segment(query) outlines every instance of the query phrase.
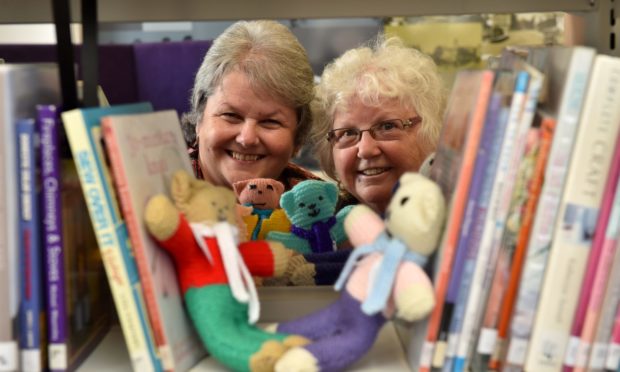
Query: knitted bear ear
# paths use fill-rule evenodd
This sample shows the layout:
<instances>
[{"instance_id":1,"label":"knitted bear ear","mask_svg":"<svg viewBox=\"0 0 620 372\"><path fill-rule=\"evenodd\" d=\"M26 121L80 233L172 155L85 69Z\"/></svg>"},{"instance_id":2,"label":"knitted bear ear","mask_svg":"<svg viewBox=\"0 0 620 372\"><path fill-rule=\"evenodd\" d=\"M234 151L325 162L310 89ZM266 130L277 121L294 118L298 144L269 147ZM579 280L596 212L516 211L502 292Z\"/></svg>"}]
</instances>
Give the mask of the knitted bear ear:
<instances>
[{"instance_id":1,"label":"knitted bear ear","mask_svg":"<svg viewBox=\"0 0 620 372\"><path fill-rule=\"evenodd\" d=\"M232 186L236 196L238 197L240 196L242 192L250 181L251 180L244 180L240 181L234 182Z\"/></svg>"},{"instance_id":2,"label":"knitted bear ear","mask_svg":"<svg viewBox=\"0 0 620 372\"><path fill-rule=\"evenodd\" d=\"M284 191L284 186L282 182L275 180L274 179L272 183L271 183L277 193L277 194L281 195Z\"/></svg>"},{"instance_id":3,"label":"knitted bear ear","mask_svg":"<svg viewBox=\"0 0 620 372\"><path fill-rule=\"evenodd\" d=\"M330 182L324 182L325 184L325 191L330 201L335 204L337 202L338 194L338 189L336 185Z\"/></svg>"},{"instance_id":4,"label":"knitted bear ear","mask_svg":"<svg viewBox=\"0 0 620 372\"><path fill-rule=\"evenodd\" d=\"M289 211L293 213L295 209L294 205L295 201L295 195L293 190L290 190L290 191L283 193L280 198L280 205L285 211L287 215L289 215Z\"/></svg>"},{"instance_id":5,"label":"knitted bear ear","mask_svg":"<svg viewBox=\"0 0 620 372\"><path fill-rule=\"evenodd\" d=\"M173 174L170 192L176 206L178 207L187 203L192 194L192 177L188 173L183 170L179 170Z\"/></svg>"}]
</instances>

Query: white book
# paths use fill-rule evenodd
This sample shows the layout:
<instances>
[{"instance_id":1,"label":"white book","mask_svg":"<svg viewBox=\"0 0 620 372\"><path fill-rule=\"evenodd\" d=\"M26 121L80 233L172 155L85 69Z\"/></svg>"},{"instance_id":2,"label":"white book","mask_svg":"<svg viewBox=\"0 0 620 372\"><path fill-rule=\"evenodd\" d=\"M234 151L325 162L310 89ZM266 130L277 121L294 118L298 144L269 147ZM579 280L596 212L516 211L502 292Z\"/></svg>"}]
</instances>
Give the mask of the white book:
<instances>
[{"instance_id":1,"label":"white book","mask_svg":"<svg viewBox=\"0 0 620 372\"><path fill-rule=\"evenodd\" d=\"M620 123L620 59L604 55L598 55L595 60L586 98L582 112L577 136L571 158L570 165L557 219L541 294L540 304L537 312L526 362L525 369L533 371L555 371L561 368L576 307L595 228L608 170L610 166Z\"/></svg>"}]
</instances>

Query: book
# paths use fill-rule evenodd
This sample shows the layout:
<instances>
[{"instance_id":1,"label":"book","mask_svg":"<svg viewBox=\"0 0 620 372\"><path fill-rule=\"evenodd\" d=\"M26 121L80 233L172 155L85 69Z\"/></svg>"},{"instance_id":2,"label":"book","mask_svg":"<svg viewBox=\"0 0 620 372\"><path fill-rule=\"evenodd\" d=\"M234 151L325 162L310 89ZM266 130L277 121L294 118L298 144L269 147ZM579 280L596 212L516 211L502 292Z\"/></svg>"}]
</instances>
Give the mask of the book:
<instances>
[{"instance_id":1,"label":"book","mask_svg":"<svg viewBox=\"0 0 620 372\"><path fill-rule=\"evenodd\" d=\"M144 303L142 291L125 224L122 220L112 185L101 141L102 137L100 122L101 117L117 114L140 113L152 111L151 104L139 103L99 108L76 109L64 112L61 116L78 173L101 254L109 284L134 370L147 371L162 371L161 363L156 350Z\"/></svg>"},{"instance_id":2,"label":"book","mask_svg":"<svg viewBox=\"0 0 620 372\"><path fill-rule=\"evenodd\" d=\"M548 82L546 100L541 107L557 118L556 131L552 145L545 174L545 182L541 194L528 247L527 257L525 261L516 302L510 324L510 339L507 343L506 365L510 367L518 367L524 364L538 301L548 254L548 248L551 243L553 226L556 220L559 202L564 185L571 151L595 53L594 49L583 47L558 47L531 49L528 59L533 65L543 71Z\"/></svg>"},{"instance_id":3,"label":"book","mask_svg":"<svg viewBox=\"0 0 620 372\"><path fill-rule=\"evenodd\" d=\"M479 216L485 211L489 195L488 180L494 178L498 155L501 149L501 145L509 111L504 105L510 102L514 88L515 77L513 73L499 70L496 75L493 92L489 104L487 115L471 181L467 204L463 220L444 306L440 328L432 363L433 369L442 367L446 358L451 358L454 354L447 344L449 333L454 334L456 328L461 328L454 319L454 309L459 299L467 295L468 285L461 285L463 278L469 274L465 263L477 255L477 244L469 244L470 238L476 229Z\"/></svg>"},{"instance_id":4,"label":"book","mask_svg":"<svg viewBox=\"0 0 620 372\"><path fill-rule=\"evenodd\" d=\"M620 303L617 307L616 315L615 316L614 325L609 343L608 353L606 358L605 367L608 370L612 370L620 368Z\"/></svg>"},{"instance_id":5,"label":"book","mask_svg":"<svg viewBox=\"0 0 620 372\"><path fill-rule=\"evenodd\" d=\"M458 73L449 101L433 167L431 171L431 178L437 182L450 206L446 225L437 257L440 264L435 277L436 306L430 317L420 362L420 370L424 371L430 369L433 353L434 343L437 338L454 255L464 211L472 173L494 79L494 72L487 70L481 71L462 71Z\"/></svg>"},{"instance_id":6,"label":"book","mask_svg":"<svg viewBox=\"0 0 620 372\"><path fill-rule=\"evenodd\" d=\"M18 206L19 234L18 240L20 277L19 336L21 369L25 371L41 371L47 367L43 362L42 345L45 349L45 329L44 296L42 266L43 258L39 209L40 183L38 175L38 163L36 156L39 152L39 142L35 119L20 119L16 122L17 164L17 173L19 208Z\"/></svg>"},{"instance_id":7,"label":"book","mask_svg":"<svg viewBox=\"0 0 620 372\"><path fill-rule=\"evenodd\" d=\"M571 329L571 334L567 348L563 370L568 371L574 367L581 368L587 367L588 361L596 326L593 322L598 322L599 314L610 274L611 265L615 254L617 228L613 226L618 222L610 217L614 212L616 198L620 201L616 188L620 171L620 137L618 137L608 173L597 223L583 281L581 287L578 303ZM568 355L575 352L577 355ZM586 321L588 315L590 319ZM584 326L588 323L588 328Z\"/></svg>"},{"instance_id":8,"label":"book","mask_svg":"<svg viewBox=\"0 0 620 372\"><path fill-rule=\"evenodd\" d=\"M551 116L541 113L541 141L537 160L528 190L529 197L523 212L521 224L513 254L513 260L506 289L500 307L495 325L492 318L482 327L478 346L478 353L482 356L478 365L482 369L488 355L488 368L493 369L498 369L501 354L505 347L503 342L507 335L508 327L516 297L518 286L532 226L537 207L540 194L544 180L544 175L556 125L556 120Z\"/></svg>"},{"instance_id":9,"label":"book","mask_svg":"<svg viewBox=\"0 0 620 372\"><path fill-rule=\"evenodd\" d=\"M38 128L40 135L40 152L42 195L41 202L42 236L45 270L46 306L48 353L48 366L50 371L74 371L98 343L109 329L111 308L107 305L111 300L101 258L80 185L74 162L69 159L61 159L59 111L55 105L38 105L37 109L38 113Z\"/></svg>"},{"instance_id":10,"label":"book","mask_svg":"<svg viewBox=\"0 0 620 372\"><path fill-rule=\"evenodd\" d=\"M614 323L617 309L620 305L620 247L616 246L616 249L612 264L611 273L605 291L602 309L593 341L592 349L587 367L592 371L604 371L606 360L610 346L609 342L613 331Z\"/></svg>"},{"instance_id":11,"label":"book","mask_svg":"<svg viewBox=\"0 0 620 372\"><path fill-rule=\"evenodd\" d=\"M483 312L481 308L485 302L491 285L493 272L507 217L518 168L524 153L528 131L531 127L539 95L542 88L544 78L542 74L533 67L523 64L519 69L509 115L509 122L506 129L498 162L498 168L495 176L481 238L479 248L463 318L463 325L458 340L455 362L455 371L462 371L467 369L473 355L476 335L482 321ZM526 80L520 86L520 80Z\"/></svg>"},{"instance_id":12,"label":"book","mask_svg":"<svg viewBox=\"0 0 620 372\"><path fill-rule=\"evenodd\" d=\"M163 366L165 370L185 371L197 364L207 353L183 307L183 297L178 287L174 264L166 252L162 251L150 236L143 221L144 209L147 201L153 196L159 194L169 194L169 187L173 172L182 169L191 174L192 170L177 115L174 110L142 114L109 116L102 119L103 133L125 222L127 226L143 290L145 301L156 342L160 351Z\"/></svg>"},{"instance_id":13,"label":"book","mask_svg":"<svg viewBox=\"0 0 620 372\"><path fill-rule=\"evenodd\" d=\"M532 340L525 365L526 370L548 371L557 371L562 366L580 288L589 254L600 205L616 139L620 128L620 90L615 89L620 82L620 59L599 54L595 60L581 116L577 135L569 164L566 184L563 193L551 243L548 262L531 338Z\"/></svg>"},{"instance_id":14,"label":"book","mask_svg":"<svg viewBox=\"0 0 620 372\"><path fill-rule=\"evenodd\" d=\"M19 298L18 261L18 225L17 165L17 154L15 124L18 119L31 118L36 116L35 106L40 103L57 104L61 101L57 66L50 64L0 64L0 211L0 272L0 295L3 299L0 303L0 370L19 370L19 361L16 328Z\"/></svg>"}]
</instances>

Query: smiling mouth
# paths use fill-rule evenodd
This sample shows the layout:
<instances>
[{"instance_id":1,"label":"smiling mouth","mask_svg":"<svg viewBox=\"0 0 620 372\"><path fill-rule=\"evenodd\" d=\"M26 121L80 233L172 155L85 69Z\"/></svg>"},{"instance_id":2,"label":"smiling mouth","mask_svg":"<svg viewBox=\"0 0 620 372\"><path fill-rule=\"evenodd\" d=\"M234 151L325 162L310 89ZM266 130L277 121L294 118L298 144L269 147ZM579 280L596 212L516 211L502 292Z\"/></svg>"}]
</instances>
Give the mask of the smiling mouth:
<instances>
[{"instance_id":1,"label":"smiling mouth","mask_svg":"<svg viewBox=\"0 0 620 372\"><path fill-rule=\"evenodd\" d=\"M313 218L318 216L320 212L320 209L316 209L312 210L312 211L308 213L308 216Z\"/></svg>"},{"instance_id":2,"label":"smiling mouth","mask_svg":"<svg viewBox=\"0 0 620 372\"><path fill-rule=\"evenodd\" d=\"M257 161L265 157L264 155L252 154L244 154L236 152L231 150L226 150L227 154L234 159L240 161L246 161L248 162Z\"/></svg>"},{"instance_id":3,"label":"smiling mouth","mask_svg":"<svg viewBox=\"0 0 620 372\"><path fill-rule=\"evenodd\" d=\"M357 173L365 176L375 176L383 173L388 171L391 168L386 167L383 167L379 168L370 168L359 171Z\"/></svg>"}]
</instances>

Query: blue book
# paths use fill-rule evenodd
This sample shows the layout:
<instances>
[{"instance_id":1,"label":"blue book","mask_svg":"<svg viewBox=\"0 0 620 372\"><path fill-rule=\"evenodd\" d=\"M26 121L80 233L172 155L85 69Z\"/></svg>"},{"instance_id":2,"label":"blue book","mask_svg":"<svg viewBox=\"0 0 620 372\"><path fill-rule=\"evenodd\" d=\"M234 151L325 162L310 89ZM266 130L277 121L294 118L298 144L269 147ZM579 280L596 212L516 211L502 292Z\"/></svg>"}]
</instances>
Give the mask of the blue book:
<instances>
[{"instance_id":1,"label":"blue book","mask_svg":"<svg viewBox=\"0 0 620 372\"><path fill-rule=\"evenodd\" d=\"M39 196L40 184L37 174L37 167L38 141L35 119L19 119L16 124L17 164L19 227L18 243L20 268L19 277L21 300L19 310L19 338L21 369L29 371L41 371L45 366L42 362L42 344L44 315L42 261L41 227L39 213Z\"/></svg>"},{"instance_id":2,"label":"blue book","mask_svg":"<svg viewBox=\"0 0 620 372\"><path fill-rule=\"evenodd\" d=\"M105 116L151 112L153 107L147 102L109 107L76 109L62 113L62 119L76 166L101 254L124 337L126 342L133 369L137 371L161 371L162 367L155 344L144 301L136 264L134 260L126 226L122 219L114 191L102 144L101 118Z\"/></svg>"}]
</instances>

